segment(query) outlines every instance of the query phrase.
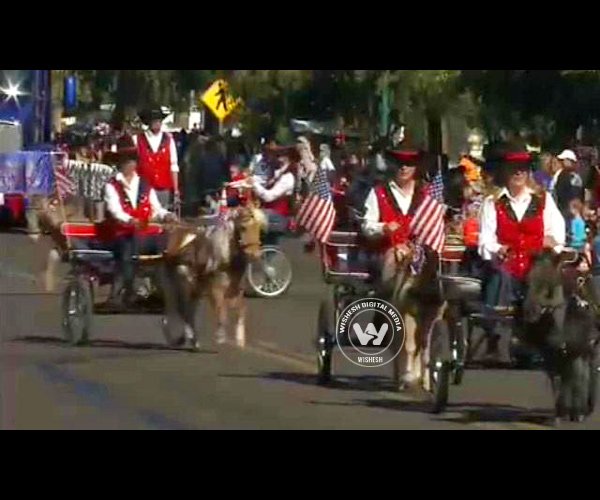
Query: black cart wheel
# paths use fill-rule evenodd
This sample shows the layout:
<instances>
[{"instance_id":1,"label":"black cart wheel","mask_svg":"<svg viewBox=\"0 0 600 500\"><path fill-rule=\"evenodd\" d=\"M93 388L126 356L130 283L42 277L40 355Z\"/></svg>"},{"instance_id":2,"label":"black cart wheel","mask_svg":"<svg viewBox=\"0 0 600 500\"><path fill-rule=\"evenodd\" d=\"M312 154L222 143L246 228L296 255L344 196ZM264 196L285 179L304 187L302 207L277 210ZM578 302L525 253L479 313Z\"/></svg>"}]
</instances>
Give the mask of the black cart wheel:
<instances>
[{"instance_id":1,"label":"black cart wheel","mask_svg":"<svg viewBox=\"0 0 600 500\"><path fill-rule=\"evenodd\" d=\"M444 411L448 403L451 369L451 359L448 323L444 320L440 320L433 326L432 333L429 368L430 387L430 391L432 403L432 413L438 414Z\"/></svg>"},{"instance_id":2,"label":"black cart wheel","mask_svg":"<svg viewBox=\"0 0 600 500\"><path fill-rule=\"evenodd\" d=\"M63 294L62 308L63 320L63 333L66 341L72 345L81 345L88 342L91 333L93 310L93 300L91 288L91 284L86 280L82 278L75 278L69 282Z\"/></svg>"},{"instance_id":3,"label":"black cart wheel","mask_svg":"<svg viewBox=\"0 0 600 500\"><path fill-rule=\"evenodd\" d=\"M318 383L321 385L325 385L331 382L332 376L332 357L334 345L335 315L335 310L330 300L323 300L320 305L317 326L317 351Z\"/></svg>"},{"instance_id":4,"label":"black cart wheel","mask_svg":"<svg viewBox=\"0 0 600 500\"><path fill-rule=\"evenodd\" d=\"M453 367L452 374L452 381L454 385L461 385L464 377L465 366L467 361L467 338L465 330L465 318L462 317L462 311L458 308L450 307L448 313L451 324L450 337L450 344Z\"/></svg>"}]
</instances>

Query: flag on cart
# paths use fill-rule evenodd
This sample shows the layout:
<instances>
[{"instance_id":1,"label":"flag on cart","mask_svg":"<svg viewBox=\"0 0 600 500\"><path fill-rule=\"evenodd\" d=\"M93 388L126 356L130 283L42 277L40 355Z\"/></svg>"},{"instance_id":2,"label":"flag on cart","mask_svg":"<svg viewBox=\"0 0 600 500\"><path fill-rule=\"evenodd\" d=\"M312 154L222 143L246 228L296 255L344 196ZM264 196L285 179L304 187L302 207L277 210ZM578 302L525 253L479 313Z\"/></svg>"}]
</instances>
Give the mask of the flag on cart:
<instances>
[{"instance_id":1,"label":"flag on cart","mask_svg":"<svg viewBox=\"0 0 600 500\"><path fill-rule=\"evenodd\" d=\"M424 198L416 211L413 219L411 223L411 232L417 243L428 246L439 254L443 251L445 236L444 219L446 207L430 194L425 194Z\"/></svg>"},{"instance_id":2,"label":"flag on cart","mask_svg":"<svg viewBox=\"0 0 600 500\"><path fill-rule=\"evenodd\" d=\"M56 164L54 169L56 190L59 198L63 199L70 195L77 194L77 184L70 171L67 161L61 161Z\"/></svg>"},{"instance_id":3,"label":"flag on cart","mask_svg":"<svg viewBox=\"0 0 600 500\"><path fill-rule=\"evenodd\" d=\"M331 190L326 175L325 170L319 168L316 173L310 189L310 193L299 209L296 219L297 225L305 230L316 240L320 243L325 243L328 239L334 225L336 214L331 194Z\"/></svg>"}]
</instances>

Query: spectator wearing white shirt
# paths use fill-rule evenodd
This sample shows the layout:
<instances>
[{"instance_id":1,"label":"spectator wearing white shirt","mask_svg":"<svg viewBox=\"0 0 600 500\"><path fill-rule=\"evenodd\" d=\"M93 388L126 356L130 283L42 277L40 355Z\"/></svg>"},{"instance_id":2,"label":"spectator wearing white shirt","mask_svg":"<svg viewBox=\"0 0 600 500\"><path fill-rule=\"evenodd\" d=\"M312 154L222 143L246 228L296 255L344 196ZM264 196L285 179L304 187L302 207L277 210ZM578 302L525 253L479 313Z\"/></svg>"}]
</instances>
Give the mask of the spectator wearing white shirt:
<instances>
[{"instance_id":1,"label":"spectator wearing white shirt","mask_svg":"<svg viewBox=\"0 0 600 500\"><path fill-rule=\"evenodd\" d=\"M320 168L326 172L330 184L333 184L335 180L336 168L331 159L331 148L326 144L321 144L319 148L320 158L320 162L319 164Z\"/></svg>"}]
</instances>

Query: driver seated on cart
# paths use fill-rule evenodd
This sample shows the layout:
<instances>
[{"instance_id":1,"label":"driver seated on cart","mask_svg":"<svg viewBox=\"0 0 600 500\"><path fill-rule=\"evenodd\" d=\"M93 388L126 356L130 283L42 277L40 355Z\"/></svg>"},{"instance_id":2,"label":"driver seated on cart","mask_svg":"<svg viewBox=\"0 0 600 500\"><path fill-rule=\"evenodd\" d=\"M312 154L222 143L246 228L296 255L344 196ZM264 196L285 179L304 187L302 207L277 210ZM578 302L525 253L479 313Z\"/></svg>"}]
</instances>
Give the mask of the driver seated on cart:
<instances>
[{"instance_id":1,"label":"driver seated on cart","mask_svg":"<svg viewBox=\"0 0 600 500\"><path fill-rule=\"evenodd\" d=\"M519 311L526 293L527 279L537 256L547 249L559 254L563 251L565 243L565 221L552 196L533 182L531 171L534 157L520 147L496 149L488 158L488 165L497 170L496 179L501 189L494 195L489 196L484 200L481 212L479 246L479 252L486 265L488 274L484 291L484 301L487 313L494 313L486 323L485 329L488 341L486 357L495 358L499 355L498 348L500 336L496 334L496 322L493 318L503 311L514 315L519 320Z\"/></svg>"},{"instance_id":2,"label":"driver seated on cart","mask_svg":"<svg viewBox=\"0 0 600 500\"><path fill-rule=\"evenodd\" d=\"M370 191L365 202L365 214L361 230L367 238L374 241L365 243L367 247L371 246L373 253L369 265L371 274L374 279L376 292L382 299L394 301L404 317L406 328L406 365L403 374L398 373L400 385L410 385L418 381L423 375L422 357L428 336L418 333L429 331L429 327L442 311L443 303L439 280L438 265L444 238L444 208L429 195L425 178L428 153L411 149L406 143L400 150L385 153L388 179ZM417 278L402 282L400 290L396 290L398 275L409 264L410 268L409 274ZM427 219L421 224L412 224L418 212Z\"/></svg>"},{"instance_id":3,"label":"driver seated on cart","mask_svg":"<svg viewBox=\"0 0 600 500\"><path fill-rule=\"evenodd\" d=\"M126 304L134 298L135 263L133 258L138 255L161 255L166 247L166 235L155 227L148 224L152 221L163 222L175 221L177 216L162 207L154 189L137 174L137 154L132 152L119 153L119 173L106 185L104 199L107 210L107 219L99 225L98 232L102 243L113 251L117 265L117 269L109 303L122 306L122 294Z\"/></svg>"},{"instance_id":4,"label":"driver seated on cart","mask_svg":"<svg viewBox=\"0 0 600 500\"><path fill-rule=\"evenodd\" d=\"M276 243L277 236L286 232L292 214L291 205L296 179L297 162L301 159L295 147L282 147L271 151L277 157L278 167L267 181L266 186L261 185L255 177L250 177L246 182L251 186L254 193L261 202L264 211L268 218L268 231L270 239L274 239L269 243Z\"/></svg>"},{"instance_id":5,"label":"driver seated on cart","mask_svg":"<svg viewBox=\"0 0 600 500\"><path fill-rule=\"evenodd\" d=\"M366 243L367 247L371 247L375 252L375 260L371 263L377 279L385 278L387 261L394 257L399 260L409 255L413 244L414 236L411 231L411 224L418 209L426 198L425 168L426 158L426 153L405 146L402 150L386 152L385 158L387 169L388 180L370 190L364 205L364 216L362 226L362 232L370 240L375 240L374 244ZM382 258L384 262L383 269L380 265Z\"/></svg>"}]
</instances>

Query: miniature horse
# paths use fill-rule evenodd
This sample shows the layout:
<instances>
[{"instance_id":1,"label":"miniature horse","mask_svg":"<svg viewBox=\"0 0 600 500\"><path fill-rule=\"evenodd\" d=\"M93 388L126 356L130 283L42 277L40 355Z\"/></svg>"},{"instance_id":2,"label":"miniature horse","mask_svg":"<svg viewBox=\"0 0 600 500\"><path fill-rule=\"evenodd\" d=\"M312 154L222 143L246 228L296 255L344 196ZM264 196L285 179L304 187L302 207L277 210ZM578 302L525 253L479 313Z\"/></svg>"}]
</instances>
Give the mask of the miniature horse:
<instances>
[{"instance_id":1,"label":"miniature horse","mask_svg":"<svg viewBox=\"0 0 600 500\"><path fill-rule=\"evenodd\" d=\"M598 337L596 308L599 303L597 294L590 276L574 266L570 266L555 257L545 254L536 264L530 275L528 292L523 306L524 320L524 340L540 350L544 358L545 370L551 381L554 395L557 422L564 418L569 418L573 421L581 422L594 411L596 384L596 358Z\"/></svg>"},{"instance_id":2,"label":"miniature horse","mask_svg":"<svg viewBox=\"0 0 600 500\"><path fill-rule=\"evenodd\" d=\"M430 386L428 366L430 350L431 333L436 322L442 319L445 309L445 302L442 296L438 273L438 255L427 247L412 246L408 255L402 256L395 250L388 251L385 256L381 279L384 287L392 285L391 302L400 311L405 323L405 367L402 371L400 356L394 358L393 377L396 387L400 388L406 383L419 383L427 392ZM403 384L402 377L406 379Z\"/></svg>"},{"instance_id":3,"label":"miniature horse","mask_svg":"<svg viewBox=\"0 0 600 500\"><path fill-rule=\"evenodd\" d=\"M244 281L248 261L259 257L261 248L260 235L266 227L266 218L261 210L251 206L230 210L216 218L216 224L208 227L200 223L196 225L176 225L169 233L169 240L165 258L166 309L169 320L178 320L183 322L185 337L193 339L195 349L199 348L198 339L194 327L194 316L199 301L204 292L208 292L209 301L216 314L217 328L215 336L218 343L226 342L227 311L229 305L236 311L235 338L238 346L244 347L246 342L246 309L244 295Z\"/></svg>"}]
</instances>

